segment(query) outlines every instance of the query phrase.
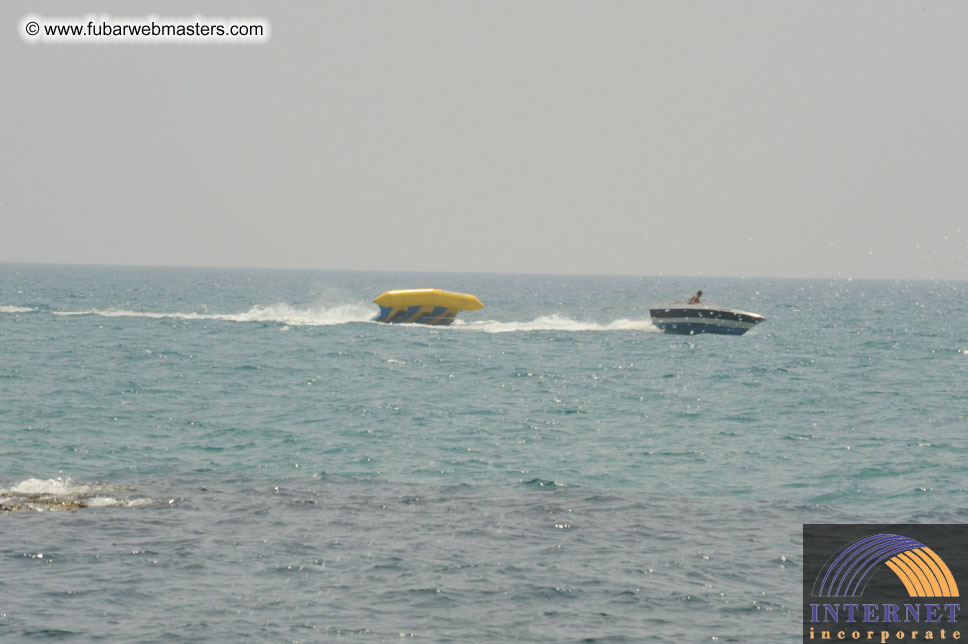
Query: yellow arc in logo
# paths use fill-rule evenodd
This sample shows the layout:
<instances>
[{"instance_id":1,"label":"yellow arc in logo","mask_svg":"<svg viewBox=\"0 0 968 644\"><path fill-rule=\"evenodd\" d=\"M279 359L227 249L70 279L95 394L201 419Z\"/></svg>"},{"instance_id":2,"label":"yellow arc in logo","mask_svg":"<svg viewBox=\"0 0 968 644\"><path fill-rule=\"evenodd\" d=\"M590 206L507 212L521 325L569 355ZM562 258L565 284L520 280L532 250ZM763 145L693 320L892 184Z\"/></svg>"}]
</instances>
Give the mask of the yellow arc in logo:
<instances>
[{"instance_id":1,"label":"yellow arc in logo","mask_svg":"<svg viewBox=\"0 0 968 644\"><path fill-rule=\"evenodd\" d=\"M957 585L947 565L929 547L920 547L903 552L889 559L885 563L898 577L904 585L910 597L960 597Z\"/></svg>"}]
</instances>

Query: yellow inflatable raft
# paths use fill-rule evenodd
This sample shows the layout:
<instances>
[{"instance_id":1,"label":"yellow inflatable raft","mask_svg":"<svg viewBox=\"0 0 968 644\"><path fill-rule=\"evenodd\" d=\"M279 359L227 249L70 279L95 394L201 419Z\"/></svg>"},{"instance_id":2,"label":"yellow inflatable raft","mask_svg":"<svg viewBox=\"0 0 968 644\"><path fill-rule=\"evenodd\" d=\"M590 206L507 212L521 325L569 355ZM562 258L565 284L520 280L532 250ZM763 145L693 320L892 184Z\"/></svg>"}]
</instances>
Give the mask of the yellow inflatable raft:
<instances>
[{"instance_id":1,"label":"yellow inflatable raft","mask_svg":"<svg viewBox=\"0 0 968 644\"><path fill-rule=\"evenodd\" d=\"M479 310L484 306L476 296L434 289L410 289L384 292L373 301L380 306L380 313L373 319L378 322L391 323L414 323L434 325L450 325L454 320L458 312L464 310Z\"/></svg>"}]
</instances>

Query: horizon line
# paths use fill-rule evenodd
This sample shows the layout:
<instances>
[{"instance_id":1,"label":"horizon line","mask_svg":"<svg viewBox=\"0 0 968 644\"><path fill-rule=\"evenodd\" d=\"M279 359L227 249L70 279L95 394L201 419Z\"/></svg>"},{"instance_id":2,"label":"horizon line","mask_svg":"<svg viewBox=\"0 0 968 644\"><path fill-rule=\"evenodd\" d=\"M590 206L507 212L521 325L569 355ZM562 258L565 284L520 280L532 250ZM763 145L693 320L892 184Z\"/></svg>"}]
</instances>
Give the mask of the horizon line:
<instances>
[{"instance_id":1,"label":"horizon line","mask_svg":"<svg viewBox=\"0 0 968 644\"><path fill-rule=\"evenodd\" d=\"M520 271L441 270L437 269L380 269L256 266L181 264L142 264L86 262L38 261L20 261L0 260L0 265L15 266L49 266L103 268L152 268L198 270L263 271L391 273L463 274L468 275L511 275L534 276L589 277L624 277L648 279L661 278L689 279L814 280L871 281L911 281L966 282L968 278L931 277L835 276L794 276L784 275L770 276L760 275L744 276L740 275L680 274L582 273L560 272Z\"/></svg>"}]
</instances>

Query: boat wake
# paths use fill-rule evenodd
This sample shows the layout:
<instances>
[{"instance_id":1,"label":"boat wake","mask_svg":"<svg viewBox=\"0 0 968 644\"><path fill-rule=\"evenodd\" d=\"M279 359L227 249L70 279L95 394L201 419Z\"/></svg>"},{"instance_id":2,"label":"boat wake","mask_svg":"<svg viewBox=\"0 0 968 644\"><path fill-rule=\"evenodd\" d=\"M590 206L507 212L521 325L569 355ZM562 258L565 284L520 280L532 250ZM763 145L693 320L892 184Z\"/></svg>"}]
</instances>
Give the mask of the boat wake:
<instances>
[{"instance_id":1,"label":"boat wake","mask_svg":"<svg viewBox=\"0 0 968 644\"><path fill-rule=\"evenodd\" d=\"M141 318L161 320L247 322L278 324L290 326L324 326L366 321L370 320L375 313L374 308L367 304L345 304L328 307L322 306L299 308L283 303L265 306L257 305L246 311L235 313L183 312L158 312L117 309L93 309L78 311L46 311L42 309L8 306L0 306L0 313L33 313L44 312L59 316L96 316L108 318Z\"/></svg>"},{"instance_id":2,"label":"boat wake","mask_svg":"<svg viewBox=\"0 0 968 644\"><path fill-rule=\"evenodd\" d=\"M9 511L33 511L37 512L54 511L76 511L83 508L112 507L130 507L155 504L155 500L138 496L133 488L96 483L85 484L76 482L68 477L52 479L27 479L8 489L0 489L0 512Z\"/></svg>"},{"instance_id":3,"label":"boat wake","mask_svg":"<svg viewBox=\"0 0 968 644\"><path fill-rule=\"evenodd\" d=\"M570 318L553 314L546 316L542 316L527 322L504 322L491 320L473 321L468 322L460 320L456 321L452 328L462 329L492 333L500 333L534 331L635 331L660 332L649 320L620 319L605 323L574 320Z\"/></svg>"},{"instance_id":4,"label":"boat wake","mask_svg":"<svg viewBox=\"0 0 968 644\"><path fill-rule=\"evenodd\" d=\"M197 321L211 321L274 324L299 327L326 326L372 321L376 312L372 305L363 303L297 308L283 302L267 306L257 305L246 311L235 313L184 312L158 312L117 309L93 309L77 311L55 311L38 308L10 306L0 306L0 313L17 314L46 313L57 316L95 316L107 318L138 318L158 320ZM432 327L437 329L447 328L488 333L503 333L537 331L633 331L660 332L648 319L619 319L608 322L581 321L557 314L549 314L529 321L467 320L458 319L449 327ZM403 325L422 328L418 325Z\"/></svg>"}]
</instances>

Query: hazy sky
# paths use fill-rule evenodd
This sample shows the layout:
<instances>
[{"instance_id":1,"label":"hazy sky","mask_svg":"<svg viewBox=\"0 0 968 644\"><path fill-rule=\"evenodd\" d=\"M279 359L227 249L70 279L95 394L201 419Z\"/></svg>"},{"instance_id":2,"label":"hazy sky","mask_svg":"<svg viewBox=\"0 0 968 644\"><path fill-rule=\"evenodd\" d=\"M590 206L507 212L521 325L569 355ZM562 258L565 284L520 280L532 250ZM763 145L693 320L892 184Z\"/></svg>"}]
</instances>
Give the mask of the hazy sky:
<instances>
[{"instance_id":1,"label":"hazy sky","mask_svg":"<svg viewBox=\"0 0 968 644\"><path fill-rule=\"evenodd\" d=\"M358 269L805 277L968 278L968 2L615 1L363 0L296 3L42 1L0 3L0 261ZM272 26L266 45L62 45L25 43L17 29L24 15L48 16L263 16Z\"/></svg>"}]
</instances>

